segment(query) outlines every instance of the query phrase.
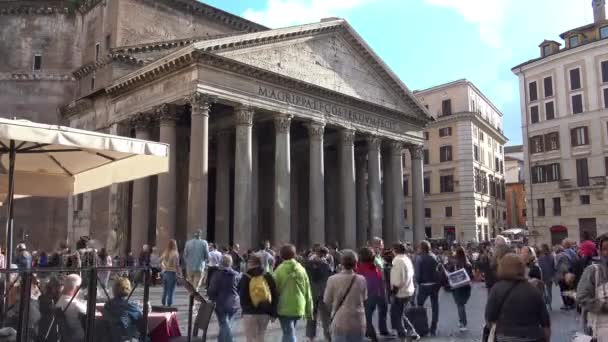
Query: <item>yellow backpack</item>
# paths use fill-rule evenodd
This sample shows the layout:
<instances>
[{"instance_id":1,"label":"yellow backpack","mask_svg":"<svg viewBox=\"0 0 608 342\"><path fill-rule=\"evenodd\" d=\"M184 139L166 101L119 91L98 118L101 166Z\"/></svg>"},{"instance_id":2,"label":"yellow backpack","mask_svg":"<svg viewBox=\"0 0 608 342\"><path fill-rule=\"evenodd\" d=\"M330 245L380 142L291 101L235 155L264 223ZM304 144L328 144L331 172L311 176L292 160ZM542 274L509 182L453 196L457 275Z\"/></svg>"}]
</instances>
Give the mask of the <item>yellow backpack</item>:
<instances>
[{"instance_id":1,"label":"yellow backpack","mask_svg":"<svg viewBox=\"0 0 608 342\"><path fill-rule=\"evenodd\" d=\"M272 297L269 285L264 276L265 275L258 275L260 276L250 277L249 290L251 301L254 307L258 307L262 303L266 303L270 304L272 301Z\"/></svg>"}]
</instances>

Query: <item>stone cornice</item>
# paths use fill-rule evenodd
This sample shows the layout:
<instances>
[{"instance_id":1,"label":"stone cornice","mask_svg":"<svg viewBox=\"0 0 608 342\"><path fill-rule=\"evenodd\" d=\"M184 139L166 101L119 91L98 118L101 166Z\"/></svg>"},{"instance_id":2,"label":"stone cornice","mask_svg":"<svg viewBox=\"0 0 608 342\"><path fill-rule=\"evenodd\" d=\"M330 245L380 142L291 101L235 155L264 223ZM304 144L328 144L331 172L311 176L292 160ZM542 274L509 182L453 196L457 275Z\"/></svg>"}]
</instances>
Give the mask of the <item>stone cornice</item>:
<instances>
[{"instance_id":1,"label":"stone cornice","mask_svg":"<svg viewBox=\"0 0 608 342\"><path fill-rule=\"evenodd\" d=\"M128 54L124 54L116 53L107 56L99 61L95 62L91 62L87 63L73 71L72 74L76 79L81 79L86 76L92 73L105 67L110 64L114 61L118 61L126 63L132 65L141 67L145 65L145 61L134 57Z\"/></svg>"},{"instance_id":2,"label":"stone cornice","mask_svg":"<svg viewBox=\"0 0 608 342\"><path fill-rule=\"evenodd\" d=\"M204 52L191 48L186 48L189 50L179 54L175 54L171 57L145 67L116 81L105 90L109 95L116 95L133 89L181 69L193 63L215 67L234 72L296 90L304 91L318 96L330 98L349 105L400 120L405 120L415 125L424 126L428 121L416 115L402 112L344 94L290 77L210 53Z\"/></svg>"},{"instance_id":3,"label":"stone cornice","mask_svg":"<svg viewBox=\"0 0 608 342\"><path fill-rule=\"evenodd\" d=\"M142 2L154 4L156 7L159 3L163 3L167 5L172 6L189 14L201 15L209 18L219 23L222 23L240 30L251 32L255 32L267 30L269 29L264 26L248 20L195 0L138 0Z\"/></svg>"},{"instance_id":4,"label":"stone cornice","mask_svg":"<svg viewBox=\"0 0 608 342\"><path fill-rule=\"evenodd\" d=\"M93 101L89 99L80 99L60 108L60 112L63 117L69 117L74 115L79 114L85 111L93 108Z\"/></svg>"},{"instance_id":5,"label":"stone cornice","mask_svg":"<svg viewBox=\"0 0 608 342\"><path fill-rule=\"evenodd\" d=\"M428 127L437 127L445 125L446 123L453 122L466 119L474 121L478 126L482 126L487 131L489 131L495 136L493 137L500 140L502 144L506 144L508 142L508 138L500 131L492 125L486 120L481 117L478 113L472 112L461 112L450 115L439 117L435 122L431 123Z\"/></svg>"},{"instance_id":6,"label":"stone cornice","mask_svg":"<svg viewBox=\"0 0 608 342\"><path fill-rule=\"evenodd\" d=\"M243 34L247 33L247 31L242 31L233 33L203 36L163 41L153 42L141 44L117 47L110 50L112 54L126 54L143 53L151 51L157 51L179 47L185 47L196 42L217 39L225 37Z\"/></svg>"},{"instance_id":7,"label":"stone cornice","mask_svg":"<svg viewBox=\"0 0 608 342\"><path fill-rule=\"evenodd\" d=\"M0 15L44 15L67 14L71 13L65 1L56 1L48 0L46 1L14 1L0 2Z\"/></svg>"},{"instance_id":8,"label":"stone cornice","mask_svg":"<svg viewBox=\"0 0 608 342\"><path fill-rule=\"evenodd\" d=\"M0 73L0 81L5 81L9 80L16 81L31 81L35 80L37 81L41 80L46 81L72 81L76 80L71 75L67 74L54 74L38 72L30 72L28 73Z\"/></svg>"}]
</instances>

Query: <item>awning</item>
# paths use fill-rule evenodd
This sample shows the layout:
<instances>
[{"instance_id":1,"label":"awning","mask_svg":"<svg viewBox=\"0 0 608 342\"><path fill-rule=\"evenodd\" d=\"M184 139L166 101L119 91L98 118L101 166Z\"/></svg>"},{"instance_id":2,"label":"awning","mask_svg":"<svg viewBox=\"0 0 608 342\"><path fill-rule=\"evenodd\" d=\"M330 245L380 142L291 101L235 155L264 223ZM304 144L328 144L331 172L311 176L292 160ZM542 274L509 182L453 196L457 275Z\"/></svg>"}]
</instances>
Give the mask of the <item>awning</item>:
<instances>
[{"instance_id":1,"label":"awning","mask_svg":"<svg viewBox=\"0 0 608 342\"><path fill-rule=\"evenodd\" d=\"M561 225L555 225L550 228L551 233L567 233L567 231L568 231L566 227Z\"/></svg>"},{"instance_id":2,"label":"awning","mask_svg":"<svg viewBox=\"0 0 608 342\"><path fill-rule=\"evenodd\" d=\"M164 144L82 130L59 126L34 123L28 121L0 119L0 194L8 194L8 176L11 140L13 140L16 154L15 165L15 195L50 197L65 197L105 187L117 183L125 182L161 173L167 172L169 148Z\"/></svg>"}]
</instances>

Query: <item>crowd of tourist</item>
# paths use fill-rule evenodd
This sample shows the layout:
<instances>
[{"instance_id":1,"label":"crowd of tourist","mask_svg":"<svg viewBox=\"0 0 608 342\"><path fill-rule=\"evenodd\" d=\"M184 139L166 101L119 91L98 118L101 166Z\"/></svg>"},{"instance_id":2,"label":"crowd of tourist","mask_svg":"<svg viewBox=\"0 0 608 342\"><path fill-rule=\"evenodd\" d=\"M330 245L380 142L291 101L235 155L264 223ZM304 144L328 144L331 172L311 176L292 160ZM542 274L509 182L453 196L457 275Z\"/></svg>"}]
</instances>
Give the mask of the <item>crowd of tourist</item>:
<instances>
[{"instance_id":1,"label":"crowd of tourist","mask_svg":"<svg viewBox=\"0 0 608 342\"><path fill-rule=\"evenodd\" d=\"M566 238L559 246L511 246L499 235L492 244L437 246L422 240L415 249L399 241L387 249L382 239L374 238L358 251L339 249L337 245L324 246L318 245L298 253L293 245L288 244L274 250L267 241L257 249L241 253L238 245L223 249L205 241L197 231L180 254L177 242L172 239L161 253L146 245L136 259L131 253L122 261L114 259L104 250L92 251L82 241L74 253L64 245L50 255L29 252L24 244L18 244L13 268L86 266L88 262L103 266L122 264L148 266L154 271L153 279L162 279L162 306L173 306L178 278L187 281L214 303L219 329L218 342L234 341L233 324L240 319L247 341L263 341L270 321L279 320L283 342L296 341L296 324L305 322L307 340L362 341L366 338L377 341L381 335L403 339L417 339L421 335L437 336L440 306L439 293L442 289L451 293L458 316L458 329L463 332L468 329L467 304L471 296L473 281L484 281L488 292L485 314L484 340L501 342L526 341L551 341L552 286L559 285L564 311L579 310L585 323L584 334L608 338L608 236L604 235L595 242L585 238L580 244ZM59 277L50 277L43 286L34 278L30 303L29 329L32 342L63 329L62 341L82 341L85 335L83 318L87 311L86 301L79 295L86 273L75 272ZM143 318L142 307L128 300L137 272L129 273L110 281L110 273L106 271L98 273L100 284L105 289L111 284L112 298L105 303L102 313L112 341L136 341L140 339L139 328ZM16 329L21 291L19 281L10 278L5 321ZM430 300L430 324L417 326L419 317L411 316L413 308L424 306ZM0 341L7 330L0 328Z\"/></svg>"}]
</instances>

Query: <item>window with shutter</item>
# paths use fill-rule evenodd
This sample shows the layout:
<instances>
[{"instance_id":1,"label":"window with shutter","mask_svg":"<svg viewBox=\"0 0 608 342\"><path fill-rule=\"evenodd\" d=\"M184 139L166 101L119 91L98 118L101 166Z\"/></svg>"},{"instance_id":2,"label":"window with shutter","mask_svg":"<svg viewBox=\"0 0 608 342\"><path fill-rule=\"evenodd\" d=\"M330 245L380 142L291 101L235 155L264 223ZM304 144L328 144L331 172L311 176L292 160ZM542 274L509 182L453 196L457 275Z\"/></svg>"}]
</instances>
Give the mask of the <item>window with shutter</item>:
<instances>
[{"instance_id":1,"label":"window with shutter","mask_svg":"<svg viewBox=\"0 0 608 342\"><path fill-rule=\"evenodd\" d=\"M588 186L589 184L588 164L586 158L581 158L583 159L578 159L576 160L577 182L578 186Z\"/></svg>"},{"instance_id":2,"label":"window with shutter","mask_svg":"<svg viewBox=\"0 0 608 342\"><path fill-rule=\"evenodd\" d=\"M424 177L424 193L426 194L430 194L430 187L431 189L430 178L428 177Z\"/></svg>"},{"instance_id":3,"label":"window with shutter","mask_svg":"<svg viewBox=\"0 0 608 342\"><path fill-rule=\"evenodd\" d=\"M479 147L476 145L474 145L474 157L475 161L479 162Z\"/></svg>"},{"instance_id":4,"label":"window with shutter","mask_svg":"<svg viewBox=\"0 0 608 342\"><path fill-rule=\"evenodd\" d=\"M529 101L536 101L538 98L537 85L536 81L534 81L529 83L529 90L528 88L529 94Z\"/></svg>"},{"instance_id":5,"label":"window with shutter","mask_svg":"<svg viewBox=\"0 0 608 342\"><path fill-rule=\"evenodd\" d=\"M553 120L555 117L555 111L554 102L546 102L545 105L545 116L546 120Z\"/></svg>"},{"instance_id":6,"label":"window with shutter","mask_svg":"<svg viewBox=\"0 0 608 342\"><path fill-rule=\"evenodd\" d=\"M608 108L608 88L605 88L601 91L603 92L604 108Z\"/></svg>"},{"instance_id":7,"label":"window with shutter","mask_svg":"<svg viewBox=\"0 0 608 342\"><path fill-rule=\"evenodd\" d=\"M544 152L543 140L543 136L535 136L530 138L530 152L534 154L535 153L539 153Z\"/></svg>"},{"instance_id":8,"label":"window with shutter","mask_svg":"<svg viewBox=\"0 0 608 342\"><path fill-rule=\"evenodd\" d=\"M572 90L576 90L581 88L581 81L580 68L578 68L570 70L569 75L570 73L570 89Z\"/></svg>"},{"instance_id":9,"label":"window with shutter","mask_svg":"<svg viewBox=\"0 0 608 342\"><path fill-rule=\"evenodd\" d=\"M574 114L578 114L583 112L583 105L582 94L576 94L578 95L574 95L571 97L572 107L572 113Z\"/></svg>"},{"instance_id":10,"label":"window with shutter","mask_svg":"<svg viewBox=\"0 0 608 342\"><path fill-rule=\"evenodd\" d=\"M451 99L446 99L442 101L442 116L447 116L452 114L452 112Z\"/></svg>"},{"instance_id":11,"label":"window with shutter","mask_svg":"<svg viewBox=\"0 0 608 342\"><path fill-rule=\"evenodd\" d=\"M553 198L553 215L556 216L561 216L561 198L559 197L555 197L557 198Z\"/></svg>"},{"instance_id":12,"label":"window with shutter","mask_svg":"<svg viewBox=\"0 0 608 342\"><path fill-rule=\"evenodd\" d=\"M451 161L452 159L452 146L443 146L441 147L440 148L440 162L444 162Z\"/></svg>"},{"instance_id":13,"label":"window with shutter","mask_svg":"<svg viewBox=\"0 0 608 342\"><path fill-rule=\"evenodd\" d=\"M544 139L545 141L545 151L548 151L559 150L559 133L557 132L553 132L545 135Z\"/></svg>"},{"instance_id":14,"label":"window with shutter","mask_svg":"<svg viewBox=\"0 0 608 342\"><path fill-rule=\"evenodd\" d=\"M447 175L443 176L440 176L440 191L443 193L450 192L454 192L454 182L453 175Z\"/></svg>"},{"instance_id":15,"label":"window with shutter","mask_svg":"<svg viewBox=\"0 0 608 342\"><path fill-rule=\"evenodd\" d=\"M428 149L424 149L423 152L423 162L425 165L429 164L429 151Z\"/></svg>"},{"instance_id":16,"label":"window with shutter","mask_svg":"<svg viewBox=\"0 0 608 342\"><path fill-rule=\"evenodd\" d=\"M431 208L425 208L425 217L427 218L431 218Z\"/></svg>"},{"instance_id":17,"label":"window with shutter","mask_svg":"<svg viewBox=\"0 0 608 342\"><path fill-rule=\"evenodd\" d=\"M532 124L540 122L539 121L539 110L538 106L534 106L530 107L530 119Z\"/></svg>"},{"instance_id":18,"label":"window with shutter","mask_svg":"<svg viewBox=\"0 0 608 342\"><path fill-rule=\"evenodd\" d=\"M445 207L445 216L448 217L452 217L452 207Z\"/></svg>"},{"instance_id":19,"label":"window with shutter","mask_svg":"<svg viewBox=\"0 0 608 342\"><path fill-rule=\"evenodd\" d=\"M540 216L545 216L545 200L543 199L537 199L537 215Z\"/></svg>"},{"instance_id":20,"label":"window with shutter","mask_svg":"<svg viewBox=\"0 0 608 342\"><path fill-rule=\"evenodd\" d=\"M553 88L552 77L548 76L550 77L545 77L543 81L544 85L544 95L545 97L549 97L553 96Z\"/></svg>"},{"instance_id":21,"label":"window with shutter","mask_svg":"<svg viewBox=\"0 0 608 342\"><path fill-rule=\"evenodd\" d=\"M576 146L587 145L588 143L588 131L586 126L582 126L584 127L578 127L571 129L571 144L572 146Z\"/></svg>"},{"instance_id":22,"label":"window with shutter","mask_svg":"<svg viewBox=\"0 0 608 342\"><path fill-rule=\"evenodd\" d=\"M608 61L602 61L601 64L601 71L602 83L608 83Z\"/></svg>"}]
</instances>

